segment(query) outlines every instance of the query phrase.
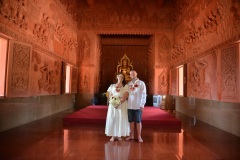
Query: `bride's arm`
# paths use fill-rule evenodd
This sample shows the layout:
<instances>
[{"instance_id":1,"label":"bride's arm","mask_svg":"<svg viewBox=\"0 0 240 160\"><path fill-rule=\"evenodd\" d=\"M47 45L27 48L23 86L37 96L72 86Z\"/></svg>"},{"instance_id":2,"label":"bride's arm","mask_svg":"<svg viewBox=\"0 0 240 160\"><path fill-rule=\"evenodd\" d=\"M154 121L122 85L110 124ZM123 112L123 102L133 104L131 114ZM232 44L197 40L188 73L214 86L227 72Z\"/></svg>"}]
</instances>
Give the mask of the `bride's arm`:
<instances>
[{"instance_id":1,"label":"bride's arm","mask_svg":"<svg viewBox=\"0 0 240 160\"><path fill-rule=\"evenodd\" d=\"M125 102L127 99L129 95L128 91L127 93L126 91L123 95L123 97L122 97L120 102L121 104Z\"/></svg>"}]
</instances>

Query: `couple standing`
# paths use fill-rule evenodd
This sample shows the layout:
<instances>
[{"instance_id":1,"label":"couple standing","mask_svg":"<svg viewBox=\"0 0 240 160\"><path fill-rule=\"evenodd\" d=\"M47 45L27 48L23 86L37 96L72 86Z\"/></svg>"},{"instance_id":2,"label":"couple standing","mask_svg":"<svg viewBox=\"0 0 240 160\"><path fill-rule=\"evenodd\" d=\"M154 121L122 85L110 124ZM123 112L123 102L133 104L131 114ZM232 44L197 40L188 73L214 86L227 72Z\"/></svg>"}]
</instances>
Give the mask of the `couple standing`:
<instances>
[{"instance_id":1,"label":"couple standing","mask_svg":"<svg viewBox=\"0 0 240 160\"><path fill-rule=\"evenodd\" d=\"M109 97L116 96L120 97L120 102L118 105L114 106L111 104L109 104L107 115L105 131L105 135L113 137L109 141L114 141L115 139L120 140L122 140L121 137L128 137L124 140L130 140L134 139L134 130L135 124L136 122L137 132L137 138L139 142L143 142L141 135L142 125L141 121L142 119L142 112L144 108L144 106L146 102L146 88L145 83L137 78L137 73L134 69L130 71L130 76L132 80L126 85L124 74L120 73L117 76L117 83L115 84L111 84L107 91L109 96ZM130 122L130 127L129 125Z\"/></svg>"}]
</instances>

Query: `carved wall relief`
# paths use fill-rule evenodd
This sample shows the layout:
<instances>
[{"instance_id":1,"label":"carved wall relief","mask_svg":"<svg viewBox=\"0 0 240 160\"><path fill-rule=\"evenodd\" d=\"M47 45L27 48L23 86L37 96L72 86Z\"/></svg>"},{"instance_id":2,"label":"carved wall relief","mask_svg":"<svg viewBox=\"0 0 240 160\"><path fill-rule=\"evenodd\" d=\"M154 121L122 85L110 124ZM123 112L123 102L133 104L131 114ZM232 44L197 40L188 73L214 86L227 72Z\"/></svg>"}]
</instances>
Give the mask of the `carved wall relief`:
<instances>
[{"instance_id":1,"label":"carved wall relief","mask_svg":"<svg viewBox=\"0 0 240 160\"><path fill-rule=\"evenodd\" d=\"M29 28L28 27L27 9L28 2L25 0L21 1L13 0L4 0L0 3L2 3L2 6L0 10L2 15L7 19L13 23L20 28L25 29Z\"/></svg>"},{"instance_id":2,"label":"carved wall relief","mask_svg":"<svg viewBox=\"0 0 240 160\"><path fill-rule=\"evenodd\" d=\"M177 23L184 18L184 17L187 12L189 13L189 9L191 5L192 7L193 3L193 0L182 0L180 1L176 1L176 4L174 10L175 10L174 14L174 18Z\"/></svg>"},{"instance_id":3,"label":"carved wall relief","mask_svg":"<svg viewBox=\"0 0 240 160\"><path fill-rule=\"evenodd\" d=\"M97 50L96 54L97 52L96 57L97 61L96 64L96 68L95 73L96 71L95 78L95 85L96 83L95 88L95 93L99 93L99 88L101 84L100 75L102 68L100 67L100 63L102 55L102 45L100 43L101 39L99 35L97 38L98 39L97 42Z\"/></svg>"},{"instance_id":4,"label":"carved wall relief","mask_svg":"<svg viewBox=\"0 0 240 160\"><path fill-rule=\"evenodd\" d=\"M72 0L62 4L59 0L46 1L24 0L21 1L17 0L2 0L0 7L0 24L5 28L4 33L8 36L17 40L25 43L32 44L33 48L37 48L37 50L42 50L42 52L50 52L52 54L73 64L76 64L76 59L78 50L77 39L77 21L72 19L70 15L76 14L77 2L76 0Z\"/></svg>"},{"instance_id":5,"label":"carved wall relief","mask_svg":"<svg viewBox=\"0 0 240 160\"><path fill-rule=\"evenodd\" d=\"M239 31L240 21L240 10L239 12L240 8L240 1L238 0L232 0L232 5L231 10L233 14L233 24L235 28L236 26L236 30L238 28Z\"/></svg>"},{"instance_id":6,"label":"carved wall relief","mask_svg":"<svg viewBox=\"0 0 240 160\"><path fill-rule=\"evenodd\" d=\"M159 74L158 79L158 93L163 95L166 94L164 95L168 94L168 84L169 80L168 75L168 71L167 69L163 69L161 73Z\"/></svg>"},{"instance_id":7,"label":"carved wall relief","mask_svg":"<svg viewBox=\"0 0 240 160\"><path fill-rule=\"evenodd\" d=\"M178 69L174 68L170 70L170 79L171 85L170 86L171 90L170 88L170 94L174 95L178 95L177 90L178 92L177 87L177 70Z\"/></svg>"},{"instance_id":8,"label":"carved wall relief","mask_svg":"<svg viewBox=\"0 0 240 160\"><path fill-rule=\"evenodd\" d=\"M48 41L49 37L50 27L49 17L50 18L46 13L43 13L42 18L40 23L36 23L34 26L33 33L34 37L38 40L37 41L45 45L47 45L47 44L49 40Z\"/></svg>"},{"instance_id":9,"label":"carved wall relief","mask_svg":"<svg viewBox=\"0 0 240 160\"><path fill-rule=\"evenodd\" d=\"M74 59L71 59L72 54L76 54L76 53L78 49L77 39L77 35L78 34L74 33L74 29L72 28L71 27L67 21L63 19L58 15L54 15L55 19L56 19L55 22L54 26L55 30L54 39L54 45L55 49L59 55L63 56L66 58L72 60L70 61L74 61ZM58 49L58 46L61 46L61 49ZM53 7L52 6L53 10L57 10Z\"/></svg>"},{"instance_id":10,"label":"carved wall relief","mask_svg":"<svg viewBox=\"0 0 240 160\"><path fill-rule=\"evenodd\" d=\"M217 71L216 73L217 65L217 60L216 53L212 53L212 54L196 60L195 61L188 64L188 84L187 93L189 97L194 97L208 99L213 99L217 100L218 99L217 86Z\"/></svg>"},{"instance_id":11,"label":"carved wall relief","mask_svg":"<svg viewBox=\"0 0 240 160\"><path fill-rule=\"evenodd\" d=\"M237 24L233 21L237 21L238 18L236 18L238 5L233 6L240 3L233 0L234 1L222 1L213 0L209 1L201 1L201 3L196 3L199 1L189 1L189 3L182 1L177 2L180 11L184 9L187 10L192 10L188 14L184 12L184 18L179 14L180 21L176 25L176 38L172 53L172 64L181 63L185 62L205 54L204 52L209 49L222 43L229 40L239 39L238 34L240 34L240 29L237 30L234 24ZM192 11L197 13L193 16ZM185 4L189 4L185 6L180 4ZM182 5L183 9L180 9ZM184 52L179 52L182 50ZM233 16L230 15L233 14Z\"/></svg>"},{"instance_id":12,"label":"carved wall relief","mask_svg":"<svg viewBox=\"0 0 240 160\"><path fill-rule=\"evenodd\" d=\"M85 63L90 63L90 41L87 35L85 33L79 43L80 56L81 62L87 64Z\"/></svg>"},{"instance_id":13,"label":"carved wall relief","mask_svg":"<svg viewBox=\"0 0 240 160\"><path fill-rule=\"evenodd\" d=\"M221 52L221 74L222 78L221 89L222 93L221 93L223 101L224 100L229 101L240 101L236 99L239 97L238 96L238 85L240 84L236 83L239 81L238 76L239 76L238 73L239 64L238 59L236 46L231 46L231 47L224 49Z\"/></svg>"},{"instance_id":14,"label":"carved wall relief","mask_svg":"<svg viewBox=\"0 0 240 160\"><path fill-rule=\"evenodd\" d=\"M54 50L58 55L71 62L72 63L76 64L77 55L78 51L78 47L76 27L74 23L73 25L71 20L70 22L68 18L62 18L65 17L63 13L61 12L60 11L58 7L62 8L63 7L56 2L56 3L57 4L52 3L51 2L50 7L53 13L52 18L53 16L53 25L52 30L54 30L53 39L53 44ZM60 6L55 6L57 5L55 4L59 5ZM68 1L66 5L69 3Z\"/></svg>"},{"instance_id":15,"label":"carved wall relief","mask_svg":"<svg viewBox=\"0 0 240 160\"><path fill-rule=\"evenodd\" d=\"M157 63L161 65L159 66L165 66L169 65L169 64L171 61L171 48L172 46L170 40L165 36L164 35L160 41L159 40L158 46L159 50L158 48L158 54Z\"/></svg>"},{"instance_id":16,"label":"carved wall relief","mask_svg":"<svg viewBox=\"0 0 240 160\"><path fill-rule=\"evenodd\" d=\"M90 92L89 87L90 83L91 84L89 72L85 69L80 73L79 82L78 81L79 85L79 88L78 86L79 90L79 93L88 93Z\"/></svg>"},{"instance_id":17,"label":"carved wall relief","mask_svg":"<svg viewBox=\"0 0 240 160\"><path fill-rule=\"evenodd\" d=\"M202 23L197 23L199 24L192 22L190 23L187 31L186 31L183 39L184 39L182 46L184 46L181 48L185 48L187 49L184 54L185 59L191 58L193 56L200 53L199 52L202 50L198 47L199 45L199 43L203 43L204 41L203 39L209 35L210 34L218 31L219 26L220 22L222 19L222 6L218 5L210 11L210 13L206 13L206 17L202 18L204 19ZM173 54L177 57L178 56L182 56L179 54Z\"/></svg>"},{"instance_id":18,"label":"carved wall relief","mask_svg":"<svg viewBox=\"0 0 240 160\"><path fill-rule=\"evenodd\" d=\"M189 88L191 89L189 95L195 97L204 97L206 92L207 87L210 87L208 83L205 83L205 76L206 78L205 72L206 68L208 65L208 63L204 60L197 60L189 67L190 71L190 75L189 80L190 78Z\"/></svg>"},{"instance_id":19,"label":"carved wall relief","mask_svg":"<svg viewBox=\"0 0 240 160\"><path fill-rule=\"evenodd\" d=\"M30 71L30 66L32 50L31 46L18 42L14 41L10 41L10 48L8 64L7 91L7 97L28 96L29 92Z\"/></svg>"},{"instance_id":20,"label":"carved wall relief","mask_svg":"<svg viewBox=\"0 0 240 160\"><path fill-rule=\"evenodd\" d=\"M186 44L187 45L190 47L193 45L197 45L197 44L201 39L201 38L204 34L204 27L195 28L195 26L191 25L191 26L188 30L187 34L184 38L184 41Z\"/></svg>"},{"instance_id":21,"label":"carved wall relief","mask_svg":"<svg viewBox=\"0 0 240 160\"><path fill-rule=\"evenodd\" d=\"M185 46L182 44L174 44L173 47L171 55L172 63L174 63L178 62L178 63L180 62L184 59L185 55L185 50L186 52Z\"/></svg>"},{"instance_id":22,"label":"carved wall relief","mask_svg":"<svg viewBox=\"0 0 240 160\"><path fill-rule=\"evenodd\" d=\"M78 0L54 0L57 5L58 3L58 5L62 10L63 11L67 13L67 14L71 16L68 17L71 17L75 25L77 25L78 15L77 17L77 12L79 8L78 7Z\"/></svg>"},{"instance_id":23,"label":"carved wall relief","mask_svg":"<svg viewBox=\"0 0 240 160\"><path fill-rule=\"evenodd\" d=\"M223 12L222 4L217 4L216 8L213 8L209 14L208 12L208 14L204 21L203 25L205 30L204 29L205 33L204 34L206 35L211 33L219 31L217 30L219 27L220 21L222 20Z\"/></svg>"},{"instance_id":24,"label":"carved wall relief","mask_svg":"<svg viewBox=\"0 0 240 160\"><path fill-rule=\"evenodd\" d=\"M167 29L172 28L173 24L172 21L173 12L169 11L171 10L173 1L169 0L164 3L168 4L163 7L165 9L159 9L157 6L155 1L132 1L124 0L119 2L111 1L102 1L100 4L97 0L94 4L94 10L88 7L83 7L79 12L79 27L83 29L104 29L111 30L122 29L122 27L129 28L134 28L138 30L141 28L149 29L154 28L156 29L163 28ZM79 2L79 6L86 6L85 2Z\"/></svg>"},{"instance_id":25,"label":"carved wall relief","mask_svg":"<svg viewBox=\"0 0 240 160\"><path fill-rule=\"evenodd\" d=\"M55 59L51 57L39 52L34 50L33 52L32 59L32 75L31 90L33 95L41 95L60 94L61 92L61 73L62 65L61 61Z\"/></svg>"}]
</instances>

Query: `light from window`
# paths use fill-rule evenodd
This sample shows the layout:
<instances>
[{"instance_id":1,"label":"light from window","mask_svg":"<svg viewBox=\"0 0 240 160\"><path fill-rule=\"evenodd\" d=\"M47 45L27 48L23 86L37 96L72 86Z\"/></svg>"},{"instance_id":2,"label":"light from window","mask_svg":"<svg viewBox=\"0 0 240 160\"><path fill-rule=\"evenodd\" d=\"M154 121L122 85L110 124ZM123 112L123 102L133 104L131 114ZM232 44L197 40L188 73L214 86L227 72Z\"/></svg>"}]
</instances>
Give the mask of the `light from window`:
<instances>
[{"instance_id":1,"label":"light from window","mask_svg":"<svg viewBox=\"0 0 240 160\"><path fill-rule=\"evenodd\" d=\"M70 73L71 69L70 65L66 65L66 75L65 88L65 93L70 93L70 77L71 73L70 75L71 71Z\"/></svg>"},{"instance_id":2,"label":"light from window","mask_svg":"<svg viewBox=\"0 0 240 160\"><path fill-rule=\"evenodd\" d=\"M182 65L178 67L178 95L183 96L184 94L184 76L183 65Z\"/></svg>"},{"instance_id":3,"label":"light from window","mask_svg":"<svg viewBox=\"0 0 240 160\"><path fill-rule=\"evenodd\" d=\"M0 37L0 76L1 74L0 79L0 96L4 96L5 89L5 85L6 69L6 64L7 58L6 60L7 54L7 48L8 40Z\"/></svg>"}]
</instances>

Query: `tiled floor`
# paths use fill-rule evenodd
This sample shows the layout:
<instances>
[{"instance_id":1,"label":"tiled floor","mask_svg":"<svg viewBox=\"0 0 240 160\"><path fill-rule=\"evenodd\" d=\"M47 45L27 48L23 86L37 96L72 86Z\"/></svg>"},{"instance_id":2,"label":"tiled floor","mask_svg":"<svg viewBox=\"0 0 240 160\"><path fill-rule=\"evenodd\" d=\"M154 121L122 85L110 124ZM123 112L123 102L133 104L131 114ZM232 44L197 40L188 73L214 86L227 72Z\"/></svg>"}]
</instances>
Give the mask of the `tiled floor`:
<instances>
[{"instance_id":1,"label":"tiled floor","mask_svg":"<svg viewBox=\"0 0 240 160\"><path fill-rule=\"evenodd\" d=\"M176 112L176 117L182 120L182 131L179 133L174 129L145 126L143 126L143 143L139 143L135 140L131 141L121 141L109 142L110 137L106 137L104 134L104 125L74 125L62 126L62 117L70 112L64 112L59 114L49 117L0 133L0 160L56 160L63 160L61 159L72 160L123 160L127 159L132 160L140 159L145 160L177 160L181 159L186 160L236 160L240 159L240 137L238 137L208 125L199 121L195 122L193 118L184 115Z\"/></svg>"}]
</instances>

